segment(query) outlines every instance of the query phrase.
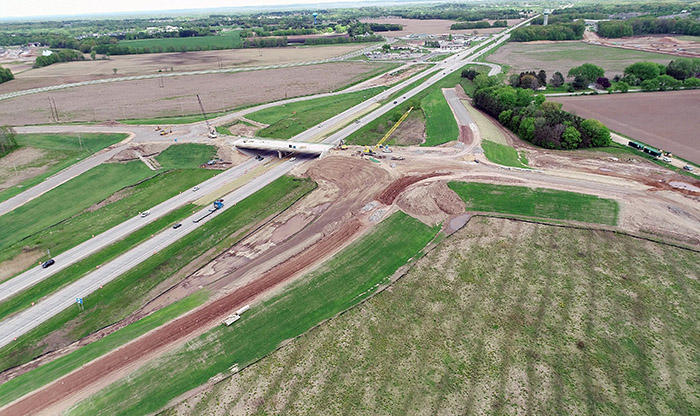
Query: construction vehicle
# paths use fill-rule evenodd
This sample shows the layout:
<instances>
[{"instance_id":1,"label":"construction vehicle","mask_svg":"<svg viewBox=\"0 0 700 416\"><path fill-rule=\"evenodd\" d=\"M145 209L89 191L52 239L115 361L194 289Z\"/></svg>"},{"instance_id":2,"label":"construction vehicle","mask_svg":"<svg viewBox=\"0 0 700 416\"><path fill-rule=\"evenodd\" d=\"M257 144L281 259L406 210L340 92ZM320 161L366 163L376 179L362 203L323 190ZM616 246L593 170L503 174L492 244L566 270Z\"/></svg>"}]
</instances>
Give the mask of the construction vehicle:
<instances>
[{"instance_id":1,"label":"construction vehicle","mask_svg":"<svg viewBox=\"0 0 700 416\"><path fill-rule=\"evenodd\" d=\"M222 209L224 205L223 199L216 199L213 204L213 208L210 208L206 214L200 217L193 220L194 223L197 223L204 219L208 217L220 209Z\"/></svg>"},{"instance_id":2,"label":"construction vehicle","mask_svg":"<svg viewBox=\"0 0 700 416\"><path fill-rule=\"evenodd\" d=\"M224 205L223 200L224 199L219 199L215 201L214 201L213 205L216 210L223 208Z\"/></svg>"},{"instance_id":3,"label":"construction vehicle","mask_svg":"<svg viewBox=\"0 0 700 416\"><path fill-rule=\"evenodd\" d=\"M198 94L197 93L197 97L201 112L202 115L206 124L208 132L208 137L212 139L213 139L219 136L218 135L216 131L209 123L204 109L203 104Z\"/></svg>"},{"instance_id":4,"label":"construction vehicle","mask_svg":"<svg viewBox=\"0 0 700 416\"><path fill-rule=\"evenodd\" d=\"M364 153L371 155L375 154L375 150L382 148L384 153L391 153L391 150L389 150L388 145L383 147L383 144L399 126L408 116L414 107L410 107L407 112L403 114L399 120L393 125L376 145L371 149L368 145L365 149Z\"/></svg>"},{"instance_id":5,"label":"construction vehicle","mask_svg":"<svg viewBox=\"0 0 700 416\"><path fill-rule=\"evenodd\" d=\"M168 128L164 128L160 131L160 135L162 136L166 135L170 133L172 133L172 131L171 127L166 127Z\"/></svg>"}]
</instances>

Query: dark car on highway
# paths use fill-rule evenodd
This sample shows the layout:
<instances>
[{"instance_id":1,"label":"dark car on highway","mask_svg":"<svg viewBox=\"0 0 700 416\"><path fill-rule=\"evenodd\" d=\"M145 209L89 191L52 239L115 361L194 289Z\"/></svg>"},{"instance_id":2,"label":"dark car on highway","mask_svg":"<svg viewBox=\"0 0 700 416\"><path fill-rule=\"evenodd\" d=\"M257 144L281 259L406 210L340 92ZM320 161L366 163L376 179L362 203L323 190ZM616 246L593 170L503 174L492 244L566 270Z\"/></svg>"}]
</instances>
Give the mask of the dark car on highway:
<instances>
[{"instance_id":1,"label":"dark car on highway","mask_svg":"<svg viewBox=\"0 0 700 416\"><path fill-rule=\"evenodd\" d=\"M46 268L54 264L55 262L55 260L54 259L50 259L41 264L42 268Z\"/></svg>"},{"instance_id":2,"label":"dark car on highway","mask_svg":"<svg viewBox=\"0 0 700 416\"><path fill-rule=\"evenodd\" d=\"M176 229L182 226L182 224L180 223L173 225L173 227L171 228Z\"/></svg>"}]
</instances>

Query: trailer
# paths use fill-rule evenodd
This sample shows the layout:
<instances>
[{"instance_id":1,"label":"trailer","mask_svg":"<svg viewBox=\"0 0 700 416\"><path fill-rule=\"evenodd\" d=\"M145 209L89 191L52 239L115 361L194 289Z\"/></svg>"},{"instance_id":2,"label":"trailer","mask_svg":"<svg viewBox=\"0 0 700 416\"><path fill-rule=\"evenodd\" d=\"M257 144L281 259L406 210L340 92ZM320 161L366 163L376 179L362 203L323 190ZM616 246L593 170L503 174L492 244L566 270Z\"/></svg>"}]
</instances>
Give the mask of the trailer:
<instances>
[{"instance_id":1,"label":"trailer","mask_svg":"<svg viewBox=\"0 0 700 416\"><path fill-rule=\"evenodd\" d=\"M197 223L203 220L213 214L224 206L223 199L219 199L213 202L213 208L210 208L208 212L204 215L200 217L193 220L193 223Z\"/></svg>"},{"instance_id":2,"label":"trailer","mask_svg":"<svg viewBox=\"0 0 700 416\"><path fill-rule=\"evenodd\" d=\"M659 157L662 155L662 151L649 147L645 146L643 150L646 153L658 158Z\"/></svg>"},{"instance_id":3,"label":"trailer","mask_svg":"<svg viewBox=\"0 0 700 416\"><path fill-rule=\"evenodd\" d=\"M645 147L641 144L633 141L629 141L628 144L628 146L632 147L639 150L643 150L644 148Z\"/></svg>"},{"instance_id":4,"label":"trailer","mask_svg":"<svg viewBox=\"0 0 700 416\"><path fill-rule=\"evenodd\" d=\"M226 326L229 326L234 323L238 320L240 319L240 315L236 314L235 314L226 318L223 322Z\"/></svg>"}]
</instances>

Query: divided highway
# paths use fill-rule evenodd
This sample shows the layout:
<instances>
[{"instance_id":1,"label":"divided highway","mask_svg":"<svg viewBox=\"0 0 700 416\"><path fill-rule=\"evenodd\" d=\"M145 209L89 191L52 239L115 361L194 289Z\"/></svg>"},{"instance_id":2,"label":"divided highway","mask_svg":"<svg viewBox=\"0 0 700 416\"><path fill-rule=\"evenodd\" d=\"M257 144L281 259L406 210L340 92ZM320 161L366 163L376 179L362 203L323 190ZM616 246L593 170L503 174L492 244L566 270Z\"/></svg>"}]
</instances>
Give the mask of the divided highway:
<instances>
[{"instance_id":1,"label":"divided highway","mask_svg":"<svg viewBox=\"0 0 700 416\"><path fill-rule=\"evenodd\" d=\"M76 282L54 293L34 306L0 322L0 348L39 325L62 310L72 305L77 297L84 297L138 264L153 253L161 250L188 233L207 220L195 224L191 221L207 212L208 207L183 221L183 227L176 230L168 229L132 249ZM472 60L507 40L510 30L529 23L530 19L496 35L486 43L456 54L439 63L432 76L415 88L386 104L374 109L379 103L401 89L426 76L426 73L419 74L350 109L323 122L294 137L295 141L307 141L325 136L324 143L336 144L364 126L434 84L447 75L460 69ZM56 265L48 269L33 269L0 285L0 296L4 299L48 277L55 272L142 227L147 219L153 220L171 210L193 200L194 195L184 193L152 209L149 217L132 219L56 257ZM248 196L287 173L297 165L306 161L303 157L281 163L224 197L225 209ZM221 174L200 185L202 192L215 189L238 176L257 162L249 161ZM105 131L110 129L100 126L51 126L58 131ZM278 102L247 109L218 119L235 118L260 109L282 104ZM203 123L191 124L189 139L195 139L200 128L205 129ZM137 127L145 136L155 136L152 127ZM16 129L21 132L42 131L41 127ZM292 102L315 98L322 95L284 101ZM350 121L361 115L354 123ZM350 124L339 130L346 122ZM111 233L120 233L118 238ZM173 136L165 136L166 141ZM164 138L158 135L155 140Z\"/></svg>"}]
</instances>

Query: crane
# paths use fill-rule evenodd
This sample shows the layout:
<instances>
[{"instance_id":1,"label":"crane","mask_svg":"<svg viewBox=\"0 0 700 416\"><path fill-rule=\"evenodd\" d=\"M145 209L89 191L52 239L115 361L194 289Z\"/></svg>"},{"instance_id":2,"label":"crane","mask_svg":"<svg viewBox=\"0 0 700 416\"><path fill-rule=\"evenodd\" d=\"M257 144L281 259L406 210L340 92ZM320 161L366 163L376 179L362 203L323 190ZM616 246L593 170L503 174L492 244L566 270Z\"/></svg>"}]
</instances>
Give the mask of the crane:
<instances>
[{"instance_id":1,"label":"crane","mask_svg":"<svg viewBox=\"0 0 700 416\"><path fill-rule=\"evenodd\" d=\"M206 123L208 131L208 136L211 138L216 138L217 134L215 130L211 127L206 116L203 104L198 94L196 95L198 100L198 101L202 115Z\"/></svg>"},{"instance_id":2,"label":"crane","mask_svg":"<svg viewBox=\"0 0 700 416\"><path fill-rule=\"evenodd\" d=\"M378 148L381 148L383 143L385 142L398 127L408 116L414 107L410 107L407 112L403 114L399 120L393 125L376 145L372 148L366 146L365 153L371 153Z\"/></svg>"}]
</instances>

